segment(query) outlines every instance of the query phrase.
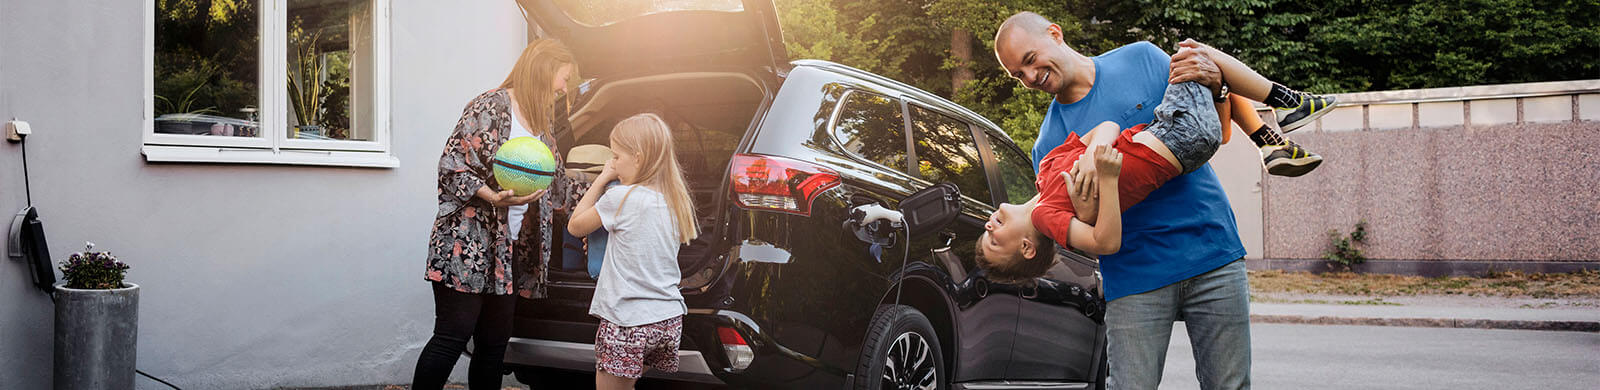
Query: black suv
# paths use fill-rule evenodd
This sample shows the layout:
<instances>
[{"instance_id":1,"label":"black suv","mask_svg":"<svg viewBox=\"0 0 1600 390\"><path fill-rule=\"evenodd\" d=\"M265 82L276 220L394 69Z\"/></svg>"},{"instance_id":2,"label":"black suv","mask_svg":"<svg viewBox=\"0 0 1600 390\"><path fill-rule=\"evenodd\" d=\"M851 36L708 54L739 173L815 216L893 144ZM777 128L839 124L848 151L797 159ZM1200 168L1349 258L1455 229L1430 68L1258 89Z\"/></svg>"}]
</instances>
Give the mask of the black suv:
<instances>
[{"instance_id":1,"label":"black suv","mask_svg":"<svg viewBox=\"0 0 1600 390\"><path fill-rule=\"evenodd\" d=\"M1103 304L1096 261L1063 250L1046 274L1022 281L992 281L974 259L975 242L996 204L1025 202L1035 195L1030 160L994 123L952 102L896 81L839 64L809 60L788 62L771 0L724 1L717 9L687 10L671 5L622 10L569 1L521 0L543 34L564 40L577 54L581 75L592 78L573 94L568 126L557 126L564 145L604 144L617 120L647 110L665 113L700 217L701 237L680 250L681 286L689 311L685 319L678 374L646 373L651 377L751 388L867 388L1068 389L1098 387L1105 381ZM580 260L551 261L548 299L519 300L507 364L524 382L538 382L553 370L594 371L593 342L598 319L587 315L595 284ZM902 199L941 182L959 187L959 216L930 234L908 235L884 221L860 224L862 205L896 208Z\"/></svg>"}]
</instances>

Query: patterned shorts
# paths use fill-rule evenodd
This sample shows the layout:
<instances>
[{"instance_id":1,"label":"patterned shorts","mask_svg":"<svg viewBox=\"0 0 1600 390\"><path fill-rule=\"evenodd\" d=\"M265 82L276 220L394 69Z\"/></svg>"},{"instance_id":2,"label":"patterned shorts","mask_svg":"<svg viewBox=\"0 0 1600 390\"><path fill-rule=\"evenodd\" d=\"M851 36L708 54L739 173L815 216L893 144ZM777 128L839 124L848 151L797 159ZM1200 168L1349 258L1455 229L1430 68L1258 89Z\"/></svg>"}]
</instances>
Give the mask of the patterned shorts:
<instances>
[{"instance_id":1,"label":"patterned shorts","mask_svg":"<svg viewBox=\"0 0 1600 390\"><path fill-rule=\"evenodd\" d=\"M682 315L662 321L634 327L623 327L602 319L596 335L595 345L597 369L619 377L638 379L643 374L645 367L652 367L662 372L677 372L679 364L678 352L682 333Z\"/></svg>"}]
</instances>

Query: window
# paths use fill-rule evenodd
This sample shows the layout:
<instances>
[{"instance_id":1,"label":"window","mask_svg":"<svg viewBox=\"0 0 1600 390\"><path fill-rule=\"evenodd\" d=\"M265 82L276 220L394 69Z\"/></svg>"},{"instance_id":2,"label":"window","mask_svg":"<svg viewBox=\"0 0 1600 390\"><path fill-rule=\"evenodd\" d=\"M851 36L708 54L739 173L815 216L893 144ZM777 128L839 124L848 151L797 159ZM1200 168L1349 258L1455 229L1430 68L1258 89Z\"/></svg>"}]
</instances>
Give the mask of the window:
<instances>
[{"instance_id":1,"label":"window","mask_svg":"<svg viewBox=\"0 0 1600 390\"><path fill-rule=\"evenodd\" d=\"M847 151L889 168L907 173L907 152L903 121L899 102L889 97L860 91L848 91L837 115L833 133L836 139Z\"/></svg>"},{"instance_id":2,"label":"window","mask_svg":"<svg viewBox=\"0 0 1600 390\"><path fill-rule=\"evenodd\" d=\"M1020 204L1027 202L1038 192L1035 186L1035 174L1030 160L1015 147L1010 145L1003 140L991 134L989 138L990 145L993 150L1000 169L1002 182L1005 188L1007 203Z\"/></svg>"},{"instance_id":3,"label":"window","mask_svg":"<svg viewBox=\"0 0 1600 390\"><path fill-rule=\"evenodd\" d=\"M144 127L144 152L148 161L197 161L337 165L392 167L398 163L389 153L387 78L387 20L389 0L234 0L230 1L146 0L146 101Z\"/></svg>"},{"instance_id":4,"label":"window","mask_svg":"<svg viewBox=\"0 0 1600 390\"><path fill-rule=\"evenodd\" d=\"M988 184L984 165L968 124L957 119L916 105L911 105L910 110L916 155L918 162L917 170L923 179L935 183L947 182L957 185L963 195L992 204L993 200Z\"/></svg>"}]
</instances>

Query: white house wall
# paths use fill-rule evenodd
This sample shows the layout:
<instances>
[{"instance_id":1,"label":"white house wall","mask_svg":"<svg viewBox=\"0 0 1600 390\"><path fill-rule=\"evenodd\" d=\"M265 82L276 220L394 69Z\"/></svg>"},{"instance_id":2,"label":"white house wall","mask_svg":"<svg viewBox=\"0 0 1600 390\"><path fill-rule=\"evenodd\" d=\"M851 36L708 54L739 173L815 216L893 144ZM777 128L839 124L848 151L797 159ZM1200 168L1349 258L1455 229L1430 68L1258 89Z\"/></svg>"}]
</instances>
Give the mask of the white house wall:
<instances>
[{"instance_id":1,"label":"white house wall","mask_svg":"<svg viewBox=\"0 0 1600 390\"><path fill-rule=\"evenodd\" d=\"M142 285L137 367L189 389L296 387L409 382L417 354L432 329L432 300L427 284L422 280L426 242L435 210L435 168L444 141L468 99L499 84L526 42L523 19L513 1L448 2L396 0L392 10L392 148L401 165L394 169L254 165L146 163L140 153L143 90L141 1L95 1L5 0L0 8L0 120L28 120L36 133L27 142L33 199L44 220L52 254L59 260L91 240L133 266L128 281ZM0 259L0 389L50 388L53 315L50 299L33 289L25 265ZM0 143L0 212L8 217L25 204L19 144ZM139 388L160 388L159 384L139 377ZM464 380L465 359L455 379Z\"/></svg>"}]
</instances>

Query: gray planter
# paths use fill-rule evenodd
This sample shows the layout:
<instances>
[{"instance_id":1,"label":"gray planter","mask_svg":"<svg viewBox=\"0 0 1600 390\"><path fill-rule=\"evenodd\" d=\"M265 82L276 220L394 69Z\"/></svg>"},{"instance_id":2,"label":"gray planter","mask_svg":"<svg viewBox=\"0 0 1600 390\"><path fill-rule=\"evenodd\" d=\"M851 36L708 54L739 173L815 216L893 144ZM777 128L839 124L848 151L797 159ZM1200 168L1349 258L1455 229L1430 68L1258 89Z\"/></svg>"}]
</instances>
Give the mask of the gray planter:
<instances>
[{"instance_id":1,"label":"gray planter","mask_svg":"<svg viewBox=\"0 0 1600 390\"><path fill-rule=\"evenodd\" d=\"M54 338L54 389L132 389L134 385L138 313L138 284L124 283L125 287L120 289L74 289L57 285Z\"/></svg>"}]
</instances>

